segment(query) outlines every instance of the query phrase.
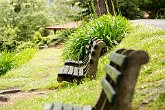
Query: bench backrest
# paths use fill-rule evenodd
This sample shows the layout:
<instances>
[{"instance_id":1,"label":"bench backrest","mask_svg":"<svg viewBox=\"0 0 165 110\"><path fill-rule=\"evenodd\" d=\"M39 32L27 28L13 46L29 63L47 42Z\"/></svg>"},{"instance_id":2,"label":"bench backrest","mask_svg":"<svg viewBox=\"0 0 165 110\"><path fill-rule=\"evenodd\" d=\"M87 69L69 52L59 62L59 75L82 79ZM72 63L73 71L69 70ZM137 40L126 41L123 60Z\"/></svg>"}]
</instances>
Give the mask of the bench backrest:
<instances>
[{"instance_id":1,"label":"bench backrest","mask_svg":"<svg viewBox=\"0 0 165 110\"><path fill-rule=\"evenodd\" d=\"M102 91L99 99L93 109L96 110L130 110L132 109L131 105L133 94L133 93L138 76L139 70L140 72L141 65L146 63L149 61L149 57L147 53L144 51L139 51L131 50L121 49L111 54L109 58L110 62L110 64L107 64L105 68L106 76L102 81L101 83L102 87Z\"/></svg>"},{"instance_id":2,"label":"bench backrest","mask_svg":"<svg viewBox=\"0 0 165 110\"><path fill-rule=\"evenodd\" d=\"M91 44L90 50L88 54L88 58L87 62L85 66L84 73L86 73L86 75L88 78L92 78L96 76L96 73L98 64L99 56L100 58L102 48L106 46L105 45L104 41L100 40L95 40L97 41L93 41L92 46Z\"/></svg>"}]
</instances>

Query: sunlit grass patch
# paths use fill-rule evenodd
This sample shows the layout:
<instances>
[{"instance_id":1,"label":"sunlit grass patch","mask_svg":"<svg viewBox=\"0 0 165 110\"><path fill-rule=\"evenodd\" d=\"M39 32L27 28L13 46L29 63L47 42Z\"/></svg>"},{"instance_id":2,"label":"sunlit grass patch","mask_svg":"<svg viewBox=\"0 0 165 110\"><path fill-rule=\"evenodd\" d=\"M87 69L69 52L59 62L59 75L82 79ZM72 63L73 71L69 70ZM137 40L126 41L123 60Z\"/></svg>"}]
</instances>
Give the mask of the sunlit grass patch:
<instances>
[{"instance_id":1,"label":"sunlit grass patch","mask_svg":"<svg viewBox=\"0 0 165 110\"><path fill-rule=\"evenodd\" d=\"M0 82L4 82L2 83L0 83L0 89L4 89L14 87L21 88L25 90L36 89L44 89L48 87L54 87L55 83L57 83L56 80L57 74L59 69L62 64L62 62L60 59L61 53L61 49L57 49L51 48L49 49L47 49L41 50L36 53L34 58L29 62L25 64L20 67L13 69L10 71L5 75L1 77L0 78Z\"/></svg>"}]
</instances>

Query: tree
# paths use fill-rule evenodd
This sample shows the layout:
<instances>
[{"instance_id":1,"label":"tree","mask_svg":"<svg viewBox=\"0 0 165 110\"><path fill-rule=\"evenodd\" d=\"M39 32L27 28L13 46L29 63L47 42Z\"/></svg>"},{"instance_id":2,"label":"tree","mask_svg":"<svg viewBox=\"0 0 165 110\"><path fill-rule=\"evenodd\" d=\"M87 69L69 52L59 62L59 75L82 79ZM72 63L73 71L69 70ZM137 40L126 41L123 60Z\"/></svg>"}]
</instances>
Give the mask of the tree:
<instances>
[{"instance_id":1,"label":"tree","mask_svg":"<svg viewBox=\"0 0 165 110\"><path fill-rule=\"evenodd\" d=\"M138 5L139 3L139 8L144 11L148 12L150 16L148 17L151 18L160 18L164 16L165 19L165 0L139 0Z\"/></svg>"},{"instance_id":2,"label":"tree","mask_svg":"<svg viewBox=\"0 0 165 110\"><path fill-rule=\"evenodd\" d=\"M114 15L116 13L117 9L117 1L115 0L94 0L95 8L97 15L100 15L110 13L112 15Z\"/></svg>"},{"instance_id":3,"label":"tree","mask_svg":"<svg viewBox=\"0 0 165 110\"><path fill-rule=\"evenodd\" d=\"M109 13L112 15L114 15L116 13L117 9L117 1L115 0L72 0L70 3L73 5L77 5L82 8L82 10L81 14L84 18L84 16L88 16L88 15L96 13L96 15L100 16L101 15Z\"/></svg>"},{"instance_id":4,"label":"tree","mask_svg":"<svg viewBox=\"0 0 165 110\"><path fill-rule=\"evenodd\" d=\"M45 31L45 27L51 22L50 16L47 13L46 1L44 0L36 0L38 1L30 0L2 0L0 3L1 10L0 11L0 17L2 18L0 21L0 32L2 37L8 36L4 34L6 27L10 26L9 27L14 29L16 28L19 30L16 32L16 36L17 35L15 39L18 41L27 41L31 39L35 31L40 31L43 35Z\"/></svg>"}]
</instances>

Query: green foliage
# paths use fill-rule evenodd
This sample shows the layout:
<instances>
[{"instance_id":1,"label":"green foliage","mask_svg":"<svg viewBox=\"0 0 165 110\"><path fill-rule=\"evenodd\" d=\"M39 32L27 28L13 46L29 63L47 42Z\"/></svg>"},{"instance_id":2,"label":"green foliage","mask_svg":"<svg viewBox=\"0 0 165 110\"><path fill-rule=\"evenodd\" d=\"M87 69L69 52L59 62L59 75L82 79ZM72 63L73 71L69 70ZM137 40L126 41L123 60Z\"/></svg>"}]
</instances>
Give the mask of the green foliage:
<instances>
[{"instance_id":1,"label":"green foliage","mask_svg":"<svg viewBox=\"0 0 165 110\"><path fill-rule=\"evenodd\" d=\"M13 67L13 64L12 64L14 60L13 55L14 54L6 51L5 51L1 53L0 54L0 76L4 74Z\"/></svg>"},{"instance_id":2,"label":"green foliage","mask_svg":"<svg viewBox=\"0 0 165 110\"><path fill-rule=\"evenodd\" d=\"M48 44L50 41L49 37L42 37L41 33L39 32L35 32L34 36L33 37L33 41L36 45L37 43L37 47L38 46L48 45Z\"/></svg>"},{"instance_id":3,"label":"green foliage","mask_svg":"<svg viewBox=\"0 0 165 110\"><path fill-rule=\"evenodd\" d=\"M19 31L16 32L16 36L15 37L17 41L24 41L31 40L32 37L34 32L37 31L42 32L40 33L45 34L45 27L49 24L47 23L53 22L50 20L52 20L49 15L47 15L46 5L46 1L42 0L36 0L38 1L30 0L18 0L12 1L14 0L7 0L9 1L2 0L0 3L0 8L1 6L2 10L0 10L0 17L2 17L2 19L0 21L0 27L5 27L9 25L13 27L18 29ZM3 32L4 31L0 32L3 33ZM19 11L18 9L19 7Z\"/></svg>"},{"instance_id":4,"label":"green foliage","mask_svg":"<svg viewBox=\"0 0 165 110\"><path fill-rule=\"evenodd\" d=\"M36 52L36 49L32 48L28 48L24 49L14 55L14 60L13 65L16 67L21 65L27 62L33 57Z\"/></svg>"},{"instance_id":5,"label":"green foliage","mask_svg":"<svg viewBox=\"0 0 165 110\"><path fill-rule=\"evenodd\" d=\"M26 42L24 42L18 46L17 47L16 51L18 52L24 49L31 48L37 48L37 45L34 43L30 41Z\"/></svg>"},{"instance_id":6,"label":"green foliage","mask_svg":"<svg viewBox=\"0 0 165 110\"><path fill-rule=\"evenodd\" d=\"M17 67L29 61L34 55L36 51L36 49L28 48L26 49L19 51L21 52L16 53L5 51L4 50L1 54L0 52L0 75L2 75L6 74L6 72L15 67Z\"/></svg>"},{"instance_id":7,"label":"green foliage","mask_svg":"<svg viewBox=\"0 0 165 110\"><path fill-rule=\"evenodd\" d=\"M139 0L138 5L139 3L139 8L144 11L148 12L150 16L149 17L149 18L153 18L151 19L156 18L160 18L158 19L163 18L165 18L165 0Z\"/></svg>"},{"instance_id":8,"label":"green foliage","mask_svg":"<svg viewBox=\"0 0 165 110\"><path fill-rule=\"evenodd\" d=\"M119 1L118 5L119 3L118 9L120 14L125 17L129 19L133 19L142 18L143 16L143 14L139 7L138 2L137 4L136 0L123 0Z\"/></svg>"},{"instance_id":9,"label":"green foliage","mask_svg":"<svg viewBox=\"0 0 165 110\"><path fill-rule=\"evenodd\" d=\"M8 25L8 26L1 28L3 31L3 33L1 33L0 40L1 41L0 44L0 52L5 51L3 50L14 51L19 43L16 41L17 33L18 32L19 32L18 28L15 27L14 29L13 27Z\"/></svg>"},{"instance_id":10,"label":"green foliage","mask_svg":"<svg viewBox=\"0 0 165 110\"><path fill-rule=\"evenodd\" d=\"M95 0L82 0L84 1L80 0L70 0L69 3L70 4L72 4L72 6L77 6L81 8L81 12L79 12L79 16L76 17L75 15L75 19L78 19L85 18L85 19L89 17L93 17L95 10L93 1Z\"/></svg>"},{"instance_id":11,"label":"green foliage","mask_svg":"<svg viewBox=\"0 0 165 110\"><path fill-rule=\"evenodd\" d=\"M42 41L42 36L40 32L35 32L35 33L33 37L33 42L37 44L41 41Z\"/></svg>"},{"instance_id":12,"label":"green foliage","mask_svg":"<svg viewBox=\"0 0 165 110\"><path fill-rule=\"evenodd\" d=\"M107 47L110 48L114 45L121 41L121 40L126 32L128 31L129 27L129 23L124 17L118 16L105 15L99 18L84 24L85 25L77 29L74 33L69 36L69 40L65 43L65 48L63 54L64 58L67 59L81 59L83 54L85 53L85 46L88 42L88 41L94 37L95 37L98 39L103 39L106 44Z\"/></svg>"},{"instance_id":13,"label":"green foliage","mask_svg":"<svg viewBox=\"0 0 165 110\"><path fill-rule=\"evenodd\" d=\"M63 23L75 20L75 17L76 19L79 15L80 11L81 11L79 7L75 5L73 6L65 0L54 0L54 2L50 3L49 6L49 12L48 12L52 17L53 15L53 17L56 22L56 24L59 23Z\"/></svg>"}]
</instances>

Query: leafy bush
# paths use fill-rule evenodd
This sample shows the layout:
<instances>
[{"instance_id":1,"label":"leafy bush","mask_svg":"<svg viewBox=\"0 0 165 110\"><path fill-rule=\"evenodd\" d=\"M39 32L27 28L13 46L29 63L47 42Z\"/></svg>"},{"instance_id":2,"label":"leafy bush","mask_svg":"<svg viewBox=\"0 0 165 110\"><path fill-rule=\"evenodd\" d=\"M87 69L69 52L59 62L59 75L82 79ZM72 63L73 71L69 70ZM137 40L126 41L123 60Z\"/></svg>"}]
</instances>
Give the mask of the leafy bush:
<instances>
[{"instance_id":1,"label":"leafy bush","mask_svg":"<svg viewBox=\"0 0 165 110\"><path fill-rule=\"evenodd\" d=\"M39 32L35 32L34 36L33 37L33 42L39 46L47 45L49 42L49 38L47 37L42 37L41 33Z\"/></svg>"},{"instance_id":2,"label":"leafy bush","mask_svg":"<svg viewBox=\"0 0 165 110\"><path fill-rule=\"evenodd\" d=\"M18 28L15 27L14 29L12 26L8 25L6 27L0 28L3 30L0 30L4 32L2 34L0 31L0 36L1 34L0 39L0 52L5 51L3 50L14 51L19 43L16 39L17 35L18 30L19 32Z\"/></svg>"},{"instance_id":3,"label":"leafy bush","mask_svg":"<svg viewBox=\"0 0 165 110\"><path fill-rule=\"evenodd\" d=\"M30 48L37 48L37 45L34 43L30 41L26 42L24 42L17 47L16 51L18 52L25 49Z\"/></svg>"},{"instance_id":4,"label":"leafy bush","mask_svg":"<svg viewBox=\"0 0 165 110\"><path fill-rule=\"evenodd\" d=\"M13 54L9 52L5 51L1 53L0 54L0 75L3 75L4 74L13 67L13 60L14 62Z\"/></svg>"},{"instance_id":5,"label":"leafy bush","mask_svg":"<svg viewBox=\"0 0 165 110\"><path fill-rule=\"evenodd\" d=\"M107 47L110 48L114 45L121 41L121 40L126 32L128 31L129 27L129 23L124 17L120 16L103 15L103 16L88 23L85 23L84 26L81 27L77 29L75 33L74 33L69 36L69 40L65 43L65 48L63 54L64 59L81 59L83 54L85 53L85 46L88 42L88 41L94 37L95 37L98 39L103 39L106 44Z\"/></svg>"},{"instance_id":6,"label":"leafy bush","mask_svg":"<svg viewBox=\"0 0 165 110\"><path fill-rule=\"evenodd\" d=\"M36 51L37 50L32 48L28 48L26 49L19 51L21 52L16 53L5 51L1 53L0 54L0 75L4 75L6 72L15 67L17 67L29 61L34 55Z\"/></svg>"},{"instance_id":7,"label":"leafy bush","mask_svg":"<svg viewBox=\"0 0 165 110\"><path fill-rule=\"evenodd\" d=\"M33 57L36 52L36 49L34 48L27 48L23 50L21 50L18 54L17 52L14 56L14 62L13 63L14 67L20 66L21 65L27 62Z\"/></svg>"},{"instance_id":8,"label":"leafy bush","mask_svg":"<svg viewBox=\"0 0 165 110\"><path fill-rule=\"evenodd\" d=\"M139 6L136 0L123 0L119 1L118 5L119 3L118 9L119 7L119 13L123 16L129 19L133 19L142 18L143 16L143 14L139 7Z\"/></svg>"},{"instance_id":9,"label":"leafy bush","mask_svg":"<svg viewBox=\"0 0 165 110\"><path fill-rule=\"evenodd\" d=\"M49 34L51 35L47 36L48 40L48 46L52 46L58 44L67 40L68 40L68 36L76 30L74 29L64 29L66 30L57 31L57 33L55 34Z\"/></svg>"}]
</instances>

